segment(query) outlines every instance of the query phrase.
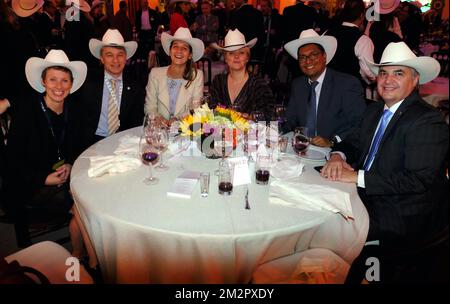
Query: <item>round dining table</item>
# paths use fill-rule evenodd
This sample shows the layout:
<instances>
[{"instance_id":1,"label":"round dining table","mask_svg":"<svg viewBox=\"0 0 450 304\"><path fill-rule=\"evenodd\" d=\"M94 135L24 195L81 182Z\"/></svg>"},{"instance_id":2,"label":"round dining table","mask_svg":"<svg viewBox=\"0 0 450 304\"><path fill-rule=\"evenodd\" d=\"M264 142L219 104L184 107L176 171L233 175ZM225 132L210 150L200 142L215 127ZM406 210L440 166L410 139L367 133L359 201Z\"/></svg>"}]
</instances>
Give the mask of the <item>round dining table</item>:
<instances>
[{"instance_id":1,"label":"round dining table","mask_svg":"<svg viewBox=\"0 0 450 304\"><path fill-rule=\"evenodd\" d=\"M91 156L112 155L123 136L141 136L142 128L137 127L113 135L95 144L82 153L73 165L70 184L75 203L75 215L81 227L91 260L99 263L105 282L114 283L247 283L252 281L253 275L258 268L277 259L300 254L316 249L325 249L336 255L349 265L359 255L366 240L369 223L367 211L357 193L356 185L329 181L321 177L313 168L318 162L305 163L303 173L296 179L299 183L316 184L343 191L349 194L354 219L345 219L342 215L325 210L307 210L274 204L269 201L270 185L255 184L254 170L250 169L251 182L248 186L248 198L250 209L245 208L246 185L235 186L230 196L224 196L218 193L218 178L215 174L220 159L209 159L200 154L181 153L171 156L167 151L165 158L169 169L165 171L152 170L159 181L155 186L142 183L150 168L144 165L123 173L92 178L88 176ZM167 192L179 175L187 170L210 173L209 197L201 197L198 183L189 199L168 196Z\"/></svg>"}]
</instances>

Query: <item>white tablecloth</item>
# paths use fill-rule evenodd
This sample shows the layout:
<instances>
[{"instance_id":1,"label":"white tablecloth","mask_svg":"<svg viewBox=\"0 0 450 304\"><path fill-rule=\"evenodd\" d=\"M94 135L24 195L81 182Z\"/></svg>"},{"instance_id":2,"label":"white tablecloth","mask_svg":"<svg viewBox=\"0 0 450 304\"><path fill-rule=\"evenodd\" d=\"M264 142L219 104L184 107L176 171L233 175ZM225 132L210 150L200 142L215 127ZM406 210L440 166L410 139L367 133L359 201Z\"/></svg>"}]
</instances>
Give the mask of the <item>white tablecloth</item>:
<instances>
[{"instance_id":1,"label":"white tablecloth","mask_svg":"<svg viewBox=\"0 0 450 304\"><path fill-rule=\"evenodd\" d=\"M72 168L71 188L81 220L92 243L106 281L121 283L247 283L258 266L276 259L314 248L329 249L350 265L360 252L366 239L369 223L367 211L358 196L354 185L331 182L322 179L309 165L299 179L307 183L318 183L343 190L351 194L352 209L355 219L347 221L340 215L324 211L315 212L275 205L268 203L269 186L263 186L252 183L249 187L249 198L251 210L244 209L245 186L235 187L231 196L220 196L217 191L217 178L214 174L218 161L201 157L179 156L169 160L170 171L155 173L160 180L157 185L149 186L141 183L149 170L145 165L136 170L113 176L106 175L100 178L88 178L89 156L111 154L117 147L119 138L127 134L139 134L141 128L135 128L114 135L89 148L77 160ZM210 196L202 199L198 186L190 199L167 198L166 192L176 177L185 170L211 171Z\"/></svg>"}]
</instances>

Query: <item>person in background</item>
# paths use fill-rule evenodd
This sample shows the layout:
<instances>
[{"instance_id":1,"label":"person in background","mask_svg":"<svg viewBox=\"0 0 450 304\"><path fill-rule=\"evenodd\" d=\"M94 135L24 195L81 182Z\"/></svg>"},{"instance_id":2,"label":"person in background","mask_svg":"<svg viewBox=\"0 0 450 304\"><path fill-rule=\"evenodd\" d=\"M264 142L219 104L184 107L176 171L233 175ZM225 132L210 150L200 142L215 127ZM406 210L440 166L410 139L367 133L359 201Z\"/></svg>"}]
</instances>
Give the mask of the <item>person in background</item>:
<instances>
[{"instance_id":1,"label":"person in background","mask_svg":"<svg viewBox=\"0 0 450 304\"><path fill-rule=\"evenodd\" d=\"M321 175L331 181L351 183L357 186L358 193L368 212L370 221L367 241L379 241L379 246L365 246L361 254L352 265L347 282L352 283L360 283L366 270L365 262L368 257L376 257L380 259L380 265L385 265L382 259L384 254L408 248L413 244L420 244L430 239L448 225L448 182L445 163L448 157L448 145L449 130L440 112L422 100L417 91L417 86L431 81L439 75L440 65L435 59L425 56L417 57L404 42L389 43L384 51L379 64L369 63L370 68L377 74L377 90L383 100L370 105L364 115L360 125L354 132L333 148L330 159L322 169ZM382 278L393 270L386 267L381 273L381 282L388 282Z\"/></svg>"},{"instance_id":2,"label":"person in background","mask_svg":"<svg viewBox=\"0 0 450 304\"><path fill-rule=\"evenodd\" d=\"M257 43L257 37L251 40L247 43L244 36L238 29L233 30L229 30L224 40L224 45L220 46L216 43L211 44L213 47L224 52L224 59L228 69L228 73L218 75L214 78L210 89L211 97L209 105L213 109L219 104L223 105L227 107L232 107L239 112L249 115L254 111L260 111L265 114L266 120L270 118L270 114L271 108L274 103L274 98L271 90L263 78L257 75L250 75L247 70L247 64L250 59L250 49Z\"/></svg>"},{"instance_id":3,"label":"person in background","mask_svg":"<svg viewBox=\"0 0 450 304\"><path fill-rule=\"evenodd\" d=\"M98 0L94 0L92 3L92 9L90 13L93 19L94 29L94 37L92 38L101 39L101 36L102 37L109 27L109 21L107 16L103 14L104 2L105 1Z\"/></svg>"},{"instance_id":4,"label":"person in background","mask_svg":"<svg viewBox=\"0 0 450 304\"><path fill-rule=\"evenodd\" d=\"M8 137L7 152L7 175L5 179L5 186L9 208L15 222L19 245L24 247L31 244L28 231L23 231L24 226L19 223L37 220L47 222L51 221L64 222L70 218L69 211L72 207L73 201L69 192L69 180L72 164L81 152L79 133L79 121L74 114L73 110L75 105L69 95L78 90L84 82L87 74L87 67L85 63L80 61L70 61L62 50L51 50L45 58L32 57L27 62L25 68L26 77L31 87L39 93L26 97L30 100L16 104ZM72 245L72 254L79 259L82 255L83 243L77 223L72 216L69 226ZM25 211L25 205L33 207L34 212L28 215Z\"/></svg>"},{"instance_id":5,"label":"person in background","mask_svg":"<svg viewBox=\"0 0 450 304\"><path fill-rule=\"evenodd\" d=\"M169 5L173 5L173 10L171 15L170 16L170 23L169 27L171 36L172 34L173 36L178 29L178 28L182 27L187 28L189 27L185 16L188 16L187 15L191 9L191 1L189 0L171 0ZM189 29L195 31L196 29L195 25Z\"/></svg>"},{"instance_id":6,"label":"person in background","mask_svg":"<svg viewBox=\"0 0 450 304\"><path fill-rule=\"evenodd\" d=\"M195 35L195 36L203 41L206 46L209 46L210 43L218 41L219 20L217 16L211 14L212 8L212 3L208 1L202 1L201 6L201 10L202 14L197 16L195 21L197 25L197 29Z\"/></svg>"},{"instance_id":7,"label":"person in background","mask_svg":"<svg viewBox=\"0 0 450 304\"><path fill-rule=\"evenodd\" d=\"M114 16L112 24L113 27L119 30L125 42L126 41L132 41L133 39L133 34L132 25L130 20L127 15L127 2L125 1L120 1L119 5L119 9L118 11Z\"/></svg>"},{"instance_id":8,"label":"person in background","mask_svg":"<svg viewBox=\"0 0 450 304\"><path fill-rule=\"evenodd\" d=\"M334 37L325 35L320 36L312 29L302 31L299 38L287 43L284 47L291 56L298 60L298 64L304 75L292 80L290 99L286 113L286 132L302 126L308 127L312 144L322 147L331 147L348 136L354 127L358 126L365 109L365 102L362 85L358 79L351 75L339 72L326 65L332 60L337 48L337 42Z\"/></svg>"},{"instance_id":9,"label":"person in background","mask_svg":"<svg viewBox=\"0 0 450 304\"><path fill-rule=\"evenodd\" d=\"M194 62L198 61L204 54L204 44L199 38L193 38L188 28L180 27L173 36L164 32L161 37L162 46L165 52L170 58L170 65L165 67L153 68L150 73L148 83L146 87L145 108L145 113L155 115L157 120L167 125L169 125L185 116L193 109L200 106L203 95L203 87L204 83L202 71L195 68Z\"/></svg>"},{"instance_id":10,"label":"person in background","mask_svg":"<svg viewBox=\"0 0 450 304\"><path fill-rule=\"evenodd\" d=\"M91 53L95 58L99 59L102 65L102 70L99 72L93 70L89 72L88 79L77 95L77 114L82 123L79 131L82 135L83 139L83 148L86 148L98 141L120 131L141 125L144 117L143 109L145 94L144 89L136 82L129 77L124 71L127 59L131 58L137 50L137 44L134 40L125 42L118 29L108 29L100 41L94 38L89 41L89 48Z\"/></svg>"},{"instance_id":11,"label":"person in background","mask_svg":"<svg viewBox=\"0 0 450 304\"><path fill-rule=\"evenodd\" d=\"M136 30L138 33L139 42L138 49L138 58L142 59L147 60L150 50L154 50L155 38L160 22L158 13L154 9L150 8L148 4L148 0L141 0L141 7L136 13L135 26L136 24Z\"/></svg>"}]
</instances>

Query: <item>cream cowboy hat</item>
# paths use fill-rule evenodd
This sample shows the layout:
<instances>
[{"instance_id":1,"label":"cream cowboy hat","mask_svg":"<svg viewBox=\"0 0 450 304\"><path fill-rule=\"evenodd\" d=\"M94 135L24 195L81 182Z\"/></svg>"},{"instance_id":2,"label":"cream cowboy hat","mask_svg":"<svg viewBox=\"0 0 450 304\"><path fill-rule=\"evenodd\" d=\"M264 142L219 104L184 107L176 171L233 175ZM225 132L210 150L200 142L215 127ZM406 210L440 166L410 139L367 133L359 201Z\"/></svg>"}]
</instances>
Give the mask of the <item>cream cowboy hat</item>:
<instances>
[{"instance_id":1,"label":"cream cowboy hat","mask_svg":"<svg viewBox=\"0 0 450 304\"><path fill-rule=\"evenodd\" d=\"M66 0L66 5L69 6L73 4L73 6L79 9L84 12L90 12L91 8L89 4L86 1L82 0Z\"/></svg>"},{"instance_id":2,"label":"cream cowboy hat","mask_svg":"<svg viewBox=\"0 0 450 304\"><path fill-rule=\"evenodd\" d=\"M327 59L326 60L326 65L330 62L334 56L337 48L337 41L335 37L331 36L324 35L320 36L312 29L308 29L301 32L301 33L298 39L289 42L284 45L284 49L294 58L298 60L298 49L302 46L308 44L317 44L321 45L324 49L326 54Z\"/></svg>"},{"instance_id":3,"label":"cream cowboy hat","mask_svg":"<svg viewBox=\"0 0 450 304\"><path fill-rule=\"evenodd\" d=\"M125 42L124 41L123 37L117 29L108 29L103 36L101 41L94 38L90 39L89 44L89 48L92 55L100 60L100 53L102 48L106 46L119 47L124 47L126 51L127 59L131 58L135 53L138 46L137 42L133 41L129 41Z\"/></svg>"},{"instance_id":4,"label":"cream cowboy hat","mask_svg":"<svg viewBox=\"0 0 450 304\"><path fill-rule=\"evenodd\" d=\"M73 80L72 89L71 87L70 93L77 91L85 81L87 73L87 67L85 63L81 61L70 61L64 51L55 49L49 51L49 52L44 59L37 57L32 57L27 60L25 67L26 78L33 89L41 93L45 92L45 88L42 83L42 74L43 70L49 67L58 66L64 67L68 69L72 72Z\"/></svg>"},{"instance_id":5,"label":"cream cowboy hat","mask_svg":"<svg viewBox=\"0 0 450 304\"><path fill-rule=\"evenodd\" d=\"M224 51L233 51L246 47L252 48L256 43L257 42L257 38L255 38L246 43L245 36L237 29L233 30L229 30L226 35L224 39L224 46L222 47L220 46L216 43L212 43L211 46L216 49Z\"/></svg>"},{"instance_id":6,"label":"cream cowboy hat","mask_svg":"<svg viewBox=\"0 0 450 304\"><path fill-rule=\"evenodd\" d=\"M161 43L164 50L166 54L170 56L170 46L173 41L177 40L184 41L192 47L192 52L193 56L192 57L194 62L198 60L203 57L205 47L203 41L197 38L193 38L188 28L181 27L177 29L177 30L173 36L167 33L168 32L163 32L161 36Z\"/></svg>"},{"instance_id":7,"label":"cream cowboy hat","mask_svg":"<svg viewBox=\"0 0 450 304\"><path fill-rule=\"evenodd\" d=\"M376 13L383 14L388 14L394 11L398 6L400 2L400 0L374 0L375 4L374 9Z\"/></svg>"},{"instance_id":8,"label":"cream cowboy hat","mask_svg":"<svg viewBox=\"0 0 450 304\"><path fill-rule=\"evenodd\" d=\"M438 61L432 57L424 56L417 57L404 42L396 42L398 43L390 42L384 50L379 64L368 61L368 65L372 72L378 75L379 67L382 66L406 66L415 69L419 75L419 84L427 83L437 77L440 71L440 65Z\"/></svg>"},{"instance_id":9,"label":"cream cowboy hat","mask_svg":"<svg viewBox=\"0 0 450 304\"><path fill-rule=\"evenodd\" d=\"M30 16L36 12L43 6L44 2L44 0L12 0L12 8L15 13L19 16L22 17L26 17Z\"/></svg>"}]
</instances>

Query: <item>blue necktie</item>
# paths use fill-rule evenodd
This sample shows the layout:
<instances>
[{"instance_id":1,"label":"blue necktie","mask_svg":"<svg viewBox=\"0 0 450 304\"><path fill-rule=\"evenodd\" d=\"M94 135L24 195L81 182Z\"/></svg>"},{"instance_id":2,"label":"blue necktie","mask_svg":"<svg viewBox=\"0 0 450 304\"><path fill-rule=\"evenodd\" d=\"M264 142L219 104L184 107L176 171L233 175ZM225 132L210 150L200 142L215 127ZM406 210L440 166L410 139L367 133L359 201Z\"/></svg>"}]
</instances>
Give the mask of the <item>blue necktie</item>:
<instances>
[{"instance_id":1,"label":"blue necktie","mask_svg":"<svg viewBox=\"0 0 450 304\"><path fill-rule=\"evenodd\" d=\"M363 167L365 171L369 170L375 157L380 143L391 116L392 116L393 113L387 109L385 109L382 116L380 125L375 135L372 145L370 149L366 160Z\"/></svg>"},{"instance_id":2,"label":"blue necktie","mask_svg":"<svg viewBox=\"0 0 450 304\"><path fill-rule=\"evenodd\" d=\"M306 127L308 127L309 131L309 136L312 137L316 135L316 95L315 88L318 84L318 82L317 81L313 81L308 85L310 85L309 100L308 98L307 110Z\"/></svg>"}]
</instances>

